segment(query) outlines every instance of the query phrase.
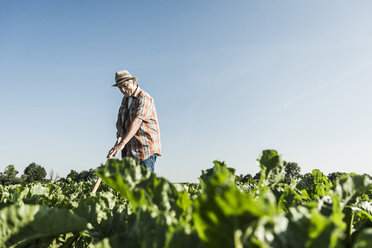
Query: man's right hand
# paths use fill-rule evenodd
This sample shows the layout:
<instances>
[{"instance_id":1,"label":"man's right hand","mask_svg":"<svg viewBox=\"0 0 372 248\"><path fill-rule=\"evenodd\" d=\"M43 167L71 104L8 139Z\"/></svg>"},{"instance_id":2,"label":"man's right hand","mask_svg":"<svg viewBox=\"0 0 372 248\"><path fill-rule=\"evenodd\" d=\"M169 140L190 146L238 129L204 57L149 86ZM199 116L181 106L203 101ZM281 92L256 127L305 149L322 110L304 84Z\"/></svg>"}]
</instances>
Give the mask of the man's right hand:
<instances>
[{"instance_id":1,"label":"man's right hand","mask_svg":"<svg viewBox=\"0 0 372 248\"><path fill-rule=\"evenodd\" d=\"M114 158L116 156L116 152L115 155L113 152L113 148L109 150L111 151L108 152L107 158L110 159Z\"/></svg>"},{"instance_id":2,"label":"man's right hand","mask_svg":"<svg viewBox=\"0 0 372 248\"><path fill-rule=\"evenodd\" d=\"M116 157L117 153L114 148L121 142L122 138L123 137L118 137L115 144L113 148L109 150L107 157L109 159Z\"/></svg>"},{"instance_id":3,"label":"man's right hand","mask_svg":"<svg viewBox=\"0 0 372 248\"><path fill-rule=\"evenodd\" d=\"M116 145L114 147L109 150L107 157L109 159L115 158L117 154L118 151L115 149Z\"/></svg>"}]
</instances>

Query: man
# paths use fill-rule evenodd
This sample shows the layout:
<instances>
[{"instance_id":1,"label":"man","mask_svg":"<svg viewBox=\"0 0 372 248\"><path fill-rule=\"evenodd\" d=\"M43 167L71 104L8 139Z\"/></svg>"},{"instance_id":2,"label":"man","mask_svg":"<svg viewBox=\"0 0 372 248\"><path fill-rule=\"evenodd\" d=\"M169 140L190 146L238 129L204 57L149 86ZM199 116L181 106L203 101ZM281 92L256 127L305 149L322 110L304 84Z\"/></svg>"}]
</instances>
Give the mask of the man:
<instances>
[{"instance_id":1,"label":"man","mask_svg":"<svg viewBox=\"0 0 372 248\"><path fill-rule=\"evenodd\" d=\"M114 146L109 152L107 157L110 158L115 157L120 150L123 157L131 157L139 161L142 166L154 173L154 166L156 161L156 157L161 155L160 135L154 100L148 93L141 89L137 83L137 77L133 77L127 70L123 70L116 72L115 77L116 82L113 86L117 87L124 96L120 107L116 125L117 129L117 141Z\"/></svg>"}]
</instances>

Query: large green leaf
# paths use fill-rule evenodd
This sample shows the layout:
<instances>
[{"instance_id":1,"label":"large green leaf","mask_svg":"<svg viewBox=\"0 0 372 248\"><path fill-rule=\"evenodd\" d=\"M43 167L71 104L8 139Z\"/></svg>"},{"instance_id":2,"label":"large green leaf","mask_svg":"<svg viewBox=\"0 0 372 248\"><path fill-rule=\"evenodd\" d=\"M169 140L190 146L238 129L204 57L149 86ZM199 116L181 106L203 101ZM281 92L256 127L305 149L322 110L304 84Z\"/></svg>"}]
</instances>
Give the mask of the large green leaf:
<instances>
[{"instance_id":1,"label":"large green leaf","mask_svg":"<svg viewBox=\"0 0 372 248\"><path fill-rule=\"evenodd\" d=\"M211 168L206 170L202 170L202 175L199 177L200 183L201 188L205 190L208 186L210 184L210 180L217 180L213 178L215 177L226 177L224 178L218 178L219 182L228 183L226 184L232 185L234 181L235 183L235 178L234 174L235 170L236 169L227 167L226 163L217 160L213 161L214 166ZM227 170L230 173L223 173Z\"/></svg>"},{"instance_id":2,"label":"large green leaf","mask_svg":"<svg viewBox=\"0 0 372 248\"><path fill-rule=\"evenodd\" d=\"M84 197L80 200L79 205L74 211L75 213L84 218L94 227L89 230L89 234L93 241L93 242L97 242L107 237L109 237L117 233L122 233L127 231L126 228L127 228L126 223L128 218L127 207L127 202L120 200L113 194L109 192L100 192L95 195L88 195Z\"/></svg>"},{"instance_id":3,"label":"large green leaf","mask_svg":"<svg viewBox=\"0 0 372 248\"><path fill-rule=\"evenodd\" d=\"M202 243L196 232L192 230L188 230L175 219L170 217L166 212L155 210L151 211L145 208L138 208L135 214L131 215L128 225L129 228L124 232L114 234L110 237L104 239L93 246L96 248L119 248L123 247L130 248L135 248L140 247L147 248L171 248L175 247L180 248L187 248L191 247L195 248L202 247Z\"/></svg>"},{"instance_id":4,"label":"large green leaf","mask_svg":"<svg viewBox=\"0 0 372 248\"><path fill-rule=\"evenodd\" d=\"M135 212L137 207L141 207L145 206L150 209L172 212L178 216L182 214L186 206L180 206L179 203L190 205L192 201L185 199L179 201L180 196L175 186L165 179L160 177L156 177L156 174L152 173L143 167L135 160L131 158L125 158L122 160L112 159L108 161L107 167L102 167L98 169L97 174L101 177L103 182L107 184L117 191L133 205Z\"/></svg>"},{"instance_id":5,"label":"large green leaf","mask_svg":"<svg viewBox=\"0 0 372 248\"><path fill-rule=\"evenodd\" d=\"M372 226L372 205L371 201L362 200L358 196L357 200L350 205L346 206L344 210L346 216L344 221L346 222L347 226L347 237L346 241L349 245L353 243L355 239L355 237L359 235L364 229Z\"/></svg>"},{"instance_id":6,"label":"large green leaf","mask_svg":"<svg viewBox=\"0 0 372 248\"><path fill-rule=\"evenodd\" d=\"M29 188L21 186L22 185L9 185L11 186L3 187L1 188L0 201L0 209L6 206L12 205L12 204L21 202L24 198L29 192Z\"/></svg>"},{"instance_id":7,"label":"large green leaf","mask_svg":"<svg viewBox=\"0 0 372 248\"><path fill-rule=\"evenodd\" d=\"M264 150L261 154L257 160L258 161L261 168L261 175L259 185L262 186L267 186L271 187L274 186L280 182L284 180L285 176L284 165L281 156L274 150Z\"/></svg>"},{"instance_id":8,"label":"large green leaf","mask_svg":"<svg viewBox=\"0 0 372 248\"><path fill-rule=\"evenodd\" d=\"M357 197L368 191L372 190L372 180L369 176L365 175L347 174L340 176L336 181L336 185L334 191L335 194L338 195L341 200L343 204L343 206L350 205L356 198Z\"/></svg>"},{"instance_id":9,"label":"large green leaf","mask_svg":"<svg viewBox=\"0 0 372 248\"><path fill-rule=\"evenodd\" d=\"M280 197L278 203L278 207L279 209L287 212L290 207L295 207L305 202L310 200L310 198L306 190L301 191L297 189L295 189L288 185L285 185L283 194Z\"/></svg>"},{"instance_id":10,"label":"large green leaf","mask_svg":"<svg viewBox=\"0 0 372 248\"><path fill-rule=\"evenodd\" d=\"M359 233L353 246L353 248L370 248L372 243L372 228L367 228L369 229L365 229L360 233Z\"/></svg>"},{"instance_id":11,"label":"large green leaf","mask_svg":"<svg viewBox=\"0 0 372 248\"><path fill-rule=\"evenodd\" d=\"M119 247L122 243L127 247L167 247L171 244L178 243L183 239L184 248L188 244L201 243L195 231L186 231L191 229L190 223L191 219L191 200L185 189L181 186L176 187L165 179L159 177L140 166L134 159L126 158L122 160L109 160L107 166L98 170L97 173L102 179L107 184L117 191L126 199L130 202L130 206L133 206L133 213L128 216L128 221L123 233L119 233L104 239L95 246L109 245L112 247Z\"/></svg>"},{"instance_id":12,"label":"large green leaf","mask_svg":"<svg viewBox=\"0 0 372 248\"><path fill-rule=\"evenodd\" d=\"M338 202L336 197L333 204L335 205L333 213L329 216L325 216L321 214L316 206L312 208L301 206L289 209L288 217L289 221L288 228L286 234L288 243L286 247L315 247L313 248L325 247L336 248L341 246L344 238L344 231L346 227L345 223L342 222L343 215L341 211L338 207L339 202Z\"/></svg>"},{"instance_id":13,"label":"large green leaf","mask_svg":"<svg viewBox=\"0 0 372 248\"><path fill-rule=\"evenodd\" d=\"M14 205L0 209L0 247L8 247L16 245L24 244L35 239L58 236L60 234L81 231L87 229L87 223L84 219L65 209L52 208L52 209L44 206L34 205Z\"/></svg>"},{"instance_id":14,"label":"large green leaf","mask_svg":"<svg viewBox=\"0 0 372 248\"><path fill-rule=\"evenodd\" d=\"M330 194L330 191L333 185L321 171L317 169L313 169L311 174L309 173L304 176L298 183L296 186L297 189L302 191L305 190L311 199L315 199L320 196L325 196Z\"/></svg>"},{"instance_id":15,"label":"large green leaf","mask_svg":"<svg viewBox=\"0 0 372 248\"><path fill-rule=\"evenodd\" d=\"M193 214L193 219L195 224L195 228L207 247L232 247L237 246L242 243L242 233L251 225L255 225L259 218L264 216L271 215L276 213L275 200L274 196L268 191L266 197L262 196L257 199L254 196L242 193L235 185L234 180L234 176L224 163L220 163L216 161L212 172L207 178L203 179L205 186L205 190L194 202L195 207Z\"/></svg>"}]
</instances>

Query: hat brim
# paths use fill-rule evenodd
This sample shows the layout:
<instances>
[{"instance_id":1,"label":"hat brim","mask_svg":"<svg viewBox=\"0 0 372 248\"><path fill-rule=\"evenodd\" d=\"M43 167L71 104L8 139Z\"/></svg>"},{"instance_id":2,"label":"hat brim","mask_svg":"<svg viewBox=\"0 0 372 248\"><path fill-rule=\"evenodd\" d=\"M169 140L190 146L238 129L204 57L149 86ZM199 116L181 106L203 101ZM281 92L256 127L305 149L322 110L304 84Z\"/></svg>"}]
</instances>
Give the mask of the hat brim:
<instances>
[{"instance_id":1,"label":"hat brim","mask_svg":"<svg viewBox=\"0 0 372 248\"><path fill-rule=\"evenodd\" d=\"M133 81L133 78L135 82L136 81L138 80L138 77L126 77L128 78L123 78L118 81L113 85L111 85L115 87L119 86L124 83L124 82L132 79Z\"/></svg>"}]
</instances>

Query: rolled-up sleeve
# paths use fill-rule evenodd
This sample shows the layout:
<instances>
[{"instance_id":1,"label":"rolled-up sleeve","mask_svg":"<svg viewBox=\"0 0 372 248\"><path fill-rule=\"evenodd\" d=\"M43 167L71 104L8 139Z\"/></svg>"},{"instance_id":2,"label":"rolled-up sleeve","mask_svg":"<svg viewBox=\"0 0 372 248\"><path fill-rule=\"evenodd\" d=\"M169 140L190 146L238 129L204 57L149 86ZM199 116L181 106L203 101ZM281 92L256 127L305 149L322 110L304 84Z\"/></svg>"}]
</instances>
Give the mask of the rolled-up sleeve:
<instances>
[{"instance_id":1,"label":"rolled-up sleeve","mask_svg":"<svg viewBox=\"0 0 372 248\"><path fill-rule=\"evenodd\" d=\"M141 97L138 99L138 103L136 106L135 112L135 116L142 120L146 122L149 122L150 113L151 109L151 105L153 102L152 98L145 95L146 96Z\"/></svg>"}]
</instances>

